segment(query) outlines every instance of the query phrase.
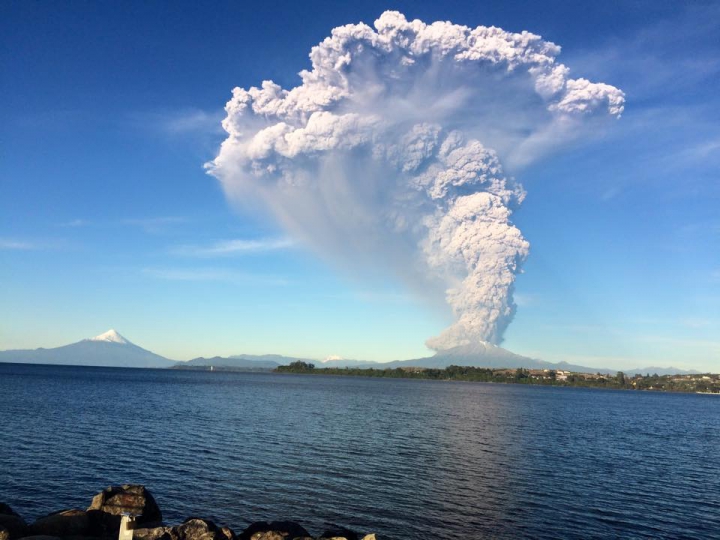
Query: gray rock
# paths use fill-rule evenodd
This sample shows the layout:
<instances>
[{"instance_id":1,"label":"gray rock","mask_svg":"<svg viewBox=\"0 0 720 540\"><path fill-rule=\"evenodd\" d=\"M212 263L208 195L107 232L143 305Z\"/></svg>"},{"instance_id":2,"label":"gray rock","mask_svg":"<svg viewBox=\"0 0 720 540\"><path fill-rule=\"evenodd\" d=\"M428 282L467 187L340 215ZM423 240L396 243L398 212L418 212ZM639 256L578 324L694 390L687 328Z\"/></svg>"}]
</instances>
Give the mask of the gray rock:
<instances>
[{"instance_id":1,"label":"gray rock","mask_svg":"<svg viewBox=\"0 0 720 540\"><path fill-rule=\"evenodd\" d=\"M71 536L85 536L89 535L90 529L90 524L87 512L77 509L71 509L54 513L37 520L29 527L29 532L34 535L58 536L62 537Z\"/></svg>"},{"instance_id":2,"label":"gray rock","mask_svg":"<svg viewBox=\"0 0 720 540\"><path fill-rule=\"evenodd\" d=\"M357 534L349 530L342 527L338 527L333 529L325 531L319 538L319 540L359 540Z\"/></svg>"},{"instance_id":3,"label":"gray rock","mask_svg":"<svg viewBox=\"0 0 720 540\"><path fill-rule=\"evenodd\" d=\"M153 527L151 528L136 528L133 533L133 540L156 540L166 534L169 534L172 528L170 527Z\"/></svg>"},{"instance_id":4,"label":"gray rock","mask_svg":"<svg viewBox=\"0 0 720 540\"><path fill-rule=\"evenodd\" d=\"M100 536L116 536L119 530L121 514L128 513L135 516L136 526L157 527L162 525L162 514L153 496L143 485L128 485L112 486L97 494L93 499L88 509L91 531Z\"/></svg>"},{"instance_id":5,"label":"gray rock","mask_svg":"<svg viewBox=\"0 0 720 540\"><path fill-rule=\"evenodd\" d=\"M236 535L232 529L228 527L223 527L219 530L225 540L236 540Z\"/></svg>"},{"instance_id":6,"label":"gray rock","mask_svg":"<svg viewBox=\"0 0 720 540\"><path fill-rule=\"evenodd\" d=\"M287 536L280 533L276 531L268 531L264 532L258 532L250 536L251 540L286 540Z\"/></svg>"},{"instance_id":7,"label":"gray rock","mask_svg":"<svg viewBox=\"0 0 720 540\"><path fill-rule=\"evenodd\" d=\"M310 537L310 534L301 526L295 522L283 521L270 522L272 523L262 522L255 522L250 525L239 535L238 540L293 540L297 538L303 538Z\"/></svg>"},{"instance_id":8,"label":"gray rock","mask_svg":"<svg viewBox=\"0 0 720 540\"><path fill-rule=\"evenodd\" d=\"M137 529L134 535L134 540L237 540L233 530L227 527L220 528L213 522L209 520L198 518L188 518L183 524L173 527L161 527L153 529Z\"/></svg>"},{"instance_id":9,"label":"gray rock","mask_svg":"<svg viewBox=\"0 0 720 540\"><path fill-rule=\"evenodd\" d=\"M226 540L218 527L211 521L198 518L189 518L181 525L173 528L174 536L178 540Z\"/></svg>"}]
</instances>

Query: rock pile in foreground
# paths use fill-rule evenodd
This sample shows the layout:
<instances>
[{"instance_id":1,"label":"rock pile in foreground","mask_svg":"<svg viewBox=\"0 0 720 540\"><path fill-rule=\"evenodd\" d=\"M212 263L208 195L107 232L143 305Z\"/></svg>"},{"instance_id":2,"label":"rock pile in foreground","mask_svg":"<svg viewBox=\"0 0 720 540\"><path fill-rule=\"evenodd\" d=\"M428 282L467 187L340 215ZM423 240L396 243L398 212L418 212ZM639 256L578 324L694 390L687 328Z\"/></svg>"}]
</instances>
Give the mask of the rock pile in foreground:
<instances>
[{"instance_id":1,"label":"rock pile in foreground","mask_svg":"<svg viewBox=\"0 0 720 540\"><path fill-rule=\"evenodd\" d=\"M238 535L228 527L221 527L209 520L195 517L188 518L180 525L168 526L163 523L161 511L151 493L142 485L123 485L109 487L96 495L87 510L73 509L59 511L38 519L29 525L8 505L0 502L0 540L116 540L119 534L121 515L128 513L135 517L133 528L133 540L377 540L374 534L362 536L345 529L328 530L315 538L298 523L286 521L252 523Z\"/></svg>"}]
</instances>

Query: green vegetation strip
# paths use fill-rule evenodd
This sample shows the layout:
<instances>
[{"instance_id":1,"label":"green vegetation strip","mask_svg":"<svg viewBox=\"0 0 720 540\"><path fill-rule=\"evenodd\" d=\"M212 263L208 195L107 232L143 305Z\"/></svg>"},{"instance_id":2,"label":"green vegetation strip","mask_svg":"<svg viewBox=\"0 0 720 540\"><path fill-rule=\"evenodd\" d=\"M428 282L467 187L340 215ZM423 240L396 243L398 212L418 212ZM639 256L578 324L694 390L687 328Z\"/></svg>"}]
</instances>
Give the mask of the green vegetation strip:
<instances>
[{"instance_id":1,"label":"green vegetation strip","mask_svg":"<svg viewBox=\"0 0 720 540\"><path fill-rule=\"evenodd\" d=\"M317 368L312 364L298 361L275 369L276 373L401 378L417 379L527 384L572 387L584 387L679 392L695 392L720 394L720 374L666 375L640 375L628 376L619 371L616 375L567 372L558 370L501 369L455 366L450 366L443 369L410 367L390 369L358 368Z\"/></svg>"}]
</instances>

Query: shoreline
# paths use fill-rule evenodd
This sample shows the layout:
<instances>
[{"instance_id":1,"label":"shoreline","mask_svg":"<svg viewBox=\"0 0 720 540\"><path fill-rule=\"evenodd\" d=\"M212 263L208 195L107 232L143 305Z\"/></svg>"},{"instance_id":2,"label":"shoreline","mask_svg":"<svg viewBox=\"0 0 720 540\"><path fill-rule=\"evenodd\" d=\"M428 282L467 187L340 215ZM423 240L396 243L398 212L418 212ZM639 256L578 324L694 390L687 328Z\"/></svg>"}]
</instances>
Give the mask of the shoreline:
<instances>
[{"instance_id":1,"label":"shoreline","mask_svg":"<svg viewBox=\"0 0 720 540\"><path fill-rule=\"evenodd\" d=\"M250 369L215 366L173 366L165 368L87 365L79 364L48 364L21 362L0 362L0 365L15 366L32 366L56 368L82 368L118 370L179 371L210 373L231 373L285 375L302 375L352 377L421 380L447 382L462 382L569 388L579 388L609 390L627 390L683 394L720 395L720 374L707 373L683 375L623 375L624 383L616 382L618 375L596 374L577 372L566 372L568 379L559 380L548 377L533 377L531 372L539 370L495 368L481 368L457 366L450 366L446 368L391 368L387 369L365 368L330 368L294 369L290 366L280 366L274 369ZM460 375L442 376L443 372L458 369L479 372L505 372L500 376L476 376ZM530 373L523 375L517 376L518 371Z\"/></svg>"},{"instance_id":2,"label":"shoreline","mask_svg":"<svg viewBox=\"0 0 720 540\"><path fill-rule=\"evenodd\" d=\"M556 370L533 370L521 368L512 369L504 368L482 368L458 366L449 366L445 368L396 368L392 369L324 368L317 368L311 365L298 366L293 364L276 368L273 372L279 374L297 374L335 376L357 376L369 378L391 378L453 382L472 382L498 384L511 384L568 388L587 388L609 390L626 390L690 394L695 393L720 395L720 374L670 375L641 375L627 376L620 371L615 375L584 373Z\"/></svg>"},{"instance_id":3,"label":"shoreline","mask_svg":"<svg viewBox=\"0 0 720 540\"><path fill-rule=\"evenodd\" d=\"M172 526L164 523L162 513L153 496L144 486L134 483L108 487L94 496L86 510L75 508L56 511L28 523L6 503L0 502L0 540L314 540L378 540L374 533L362 535L341 526L331 527L318 536L312 535L300 524L292 521L252 522L237 534L228 526L220 526L208 519L190 516L180 524Z\"/></svg>"}]
</instances>

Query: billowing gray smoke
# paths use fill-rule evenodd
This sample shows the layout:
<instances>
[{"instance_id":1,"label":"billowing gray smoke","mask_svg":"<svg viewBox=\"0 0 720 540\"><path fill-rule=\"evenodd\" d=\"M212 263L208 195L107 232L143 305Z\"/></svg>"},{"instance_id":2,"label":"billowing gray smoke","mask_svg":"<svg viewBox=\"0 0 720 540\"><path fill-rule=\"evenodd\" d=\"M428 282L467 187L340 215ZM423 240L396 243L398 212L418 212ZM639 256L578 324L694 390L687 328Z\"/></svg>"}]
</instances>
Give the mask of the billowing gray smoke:
<instances>
[{"instance_id":1,"label":"billowing gray smoke","mask_svg":"<svg viewBox=\"0 0 720 540\"><path fill-rule=\"evenodd\" d=\"M223 125L229 135L209 169L222 183L229 198L238 203L260 200L294 237L348 267L391 270L413 288L431 295L441 287L456 322L426 343L436 351L483 341L499 343L515 311L511 290L519 267L528 254L529 244L511 221L512 212L524 199L524 189L504 172L499 158L512 167L522 167L587 130L585 126L622 113L625 95L613 86L569 78L569 69L555 61L560 47L529 33L510 33L494 27L469 28L445 22L408 22L400 12L385 12L372 27L361 24L340 27L311 51L312 71L301 71L302 84L288 91L267 80L260 88L234 89Z\"/></svg>"}]
</instances>

